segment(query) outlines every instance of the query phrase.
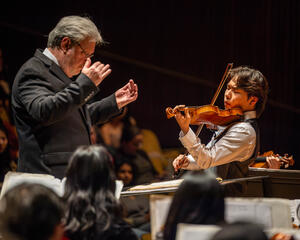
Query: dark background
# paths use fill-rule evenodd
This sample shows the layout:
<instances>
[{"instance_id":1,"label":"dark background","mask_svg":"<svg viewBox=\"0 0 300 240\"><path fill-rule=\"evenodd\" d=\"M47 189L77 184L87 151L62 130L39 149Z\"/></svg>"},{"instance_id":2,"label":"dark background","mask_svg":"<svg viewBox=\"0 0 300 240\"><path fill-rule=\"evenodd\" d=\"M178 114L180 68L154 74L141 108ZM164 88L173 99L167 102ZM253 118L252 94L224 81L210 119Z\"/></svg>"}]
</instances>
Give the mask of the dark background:
<instances>
[{"instance_id":1,"label":"dark background","mask_svg":"<svg viewBox=\"0 0 300 240\"><path fill-rule=\"evenodd\" d=\"M3 49L5 61L12 81L17 70L27 59L33 55L36 48L45 48L47 40L47 35L54 27L61 17L74 14L90 16L99 28L103 37L109 44L96 50L96 60L100 60L111 65L113 72L101 85L97 99L107 96L125 84L132 77L139 86L139 99L128 108L140 127L153 130L157 135L163 148L172 147L180 147L178 136L179 128L174 119L166 120L165 108L180 104L191 105L202 105L209 104L226 68L227 63L232 62L235 66L246 65L259 69L267 78L270 85L269 101L260 120L261 134L261 152L272 150L276 153L293 155L296 162L295 168L300 169L299 156L299 116L300 112L298 96L299 90L298 78L300 58L300 1L265 0L245 1L236 0L184 1L175 0L125 1L118 0L96 1L69 1L40 2L32 3L27 1L19 2L10 1L0 8L0 45ZM210 133L206 129L200 134L204 141L208 140ZM223 91L216 104L223 109Z\"/></svg>"}]
</instances>

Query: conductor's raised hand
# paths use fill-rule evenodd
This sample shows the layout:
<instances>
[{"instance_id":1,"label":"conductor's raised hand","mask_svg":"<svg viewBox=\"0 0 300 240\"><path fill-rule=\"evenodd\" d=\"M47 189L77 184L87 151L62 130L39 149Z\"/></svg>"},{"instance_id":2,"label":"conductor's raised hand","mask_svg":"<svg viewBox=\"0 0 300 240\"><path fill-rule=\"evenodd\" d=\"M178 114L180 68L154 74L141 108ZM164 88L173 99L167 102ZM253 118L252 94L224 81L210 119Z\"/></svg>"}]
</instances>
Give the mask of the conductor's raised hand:
<instances>
[{"instance_id":1,"label":"conductor's raised hand","mask_svg":"<svg viewBox=\"0 0 300 240\"><path fill-rule=\"evenodd\" d=\"M189 112L188 109L185 109L183 115L180 111L176 111L175 116L175 118L183 133L186 134L189 130L189 126L191 122L191 117ZM176 110L176 107L175 108Z\"/></svg>"},{"instance_id":2,"label":"conductor's raised hand","mask_svg":"<svg viewBox=\"0 0 300 240\"><path fill-rule=\"evenodd\" d=\"M91 64L91 60L92 59L88 58L87 59L84 66L82 70L82 74L83 73L92 80L92 81L97 87L111 72L110 65L106 64L107 65L102 64L100 61L94 62L96 63Z\"/></svg>"},{"instance_id":3,"label":"conductor's raised hand","mask_svg":"<svg viewBox=\"0 0 300 240\"><path fill-rule=\"evenodd\" d=\"M175 171L178 171L179 169L188 167L189 163L189 160L186 155L180 154L180 155L176 157L176 158L173 162L173 166Z\"/></svg>"},{"instance_id":4,"label":"conductor's raised hand","mask_svg":"<svg viewBox=\"0 0 300 240\"><path fill-rule=\"evenodd\" d=\"M119 109L136 100L138 96L138 87L131 78L128 83L124 86L118 90L116 91L115 95L117 104Z\"/></svg>"}]
</instances>

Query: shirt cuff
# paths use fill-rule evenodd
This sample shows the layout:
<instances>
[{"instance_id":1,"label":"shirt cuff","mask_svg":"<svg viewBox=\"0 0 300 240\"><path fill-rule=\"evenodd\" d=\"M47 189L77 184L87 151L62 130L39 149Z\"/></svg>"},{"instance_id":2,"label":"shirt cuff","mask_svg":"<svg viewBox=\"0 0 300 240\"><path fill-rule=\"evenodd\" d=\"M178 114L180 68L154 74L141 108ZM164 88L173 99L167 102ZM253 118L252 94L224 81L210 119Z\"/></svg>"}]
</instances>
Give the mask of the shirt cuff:
<instances>
[{"instance_id":1,"label":"shirt cuff","mask_svg":"<svg viewBox=\"0 0 300 240\"><path fill-rule=\"evenodd\" d=\"M189 154L187 157L189 161L189 165L185 168L183 169L188 170L199 170L201 169L200 166L198 166L194 158Z\"/></svg>"},{"instance_id":2,"label":"shirt cuff","mask_svg":"<svg viewBox=\"0 0 300 240\"><path fill-rule=\"evenodd\" d=\"M189 130L185 136L182 131L179 134L179 139L184 146L187 147L192 146L197 143L197 138L195 134L192 130L190 127Z\"/></svg>"}]
</instances>

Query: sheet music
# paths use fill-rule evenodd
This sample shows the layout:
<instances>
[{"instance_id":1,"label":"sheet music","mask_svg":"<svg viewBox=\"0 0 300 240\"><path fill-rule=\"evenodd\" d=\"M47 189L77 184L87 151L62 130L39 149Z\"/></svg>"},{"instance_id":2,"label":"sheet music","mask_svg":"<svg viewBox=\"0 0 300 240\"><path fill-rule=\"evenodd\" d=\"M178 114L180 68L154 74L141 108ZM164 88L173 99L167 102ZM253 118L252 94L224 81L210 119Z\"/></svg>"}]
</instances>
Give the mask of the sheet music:
<instances>
[{"instance_id":1,"label":"sheet music","mask_svg":"<svg viewBox=\"0 0 300 240\"><path fill-rule=\"evenodd\" d=\"M292 219L294 224L298 226L300 226L300 199L293 199L295 200L291 200L290 205Z\"/></svg>"},{"instance_id":2,"label":"sheet music","mask_svg":"<svg viewBox=\"0 0 300 240\"><path fill-rule=\"evenodd\" d=\"M64 192L65 178L62 180L58 179L51 175L45 174L32 174L28 173L12 172L8 172L5 176L1 192L0 198L10 189L22 183L34 183L43 185L51 189L55 192L60 196L62 196Z\"/></svg>"},{"instance_id":3,"label":"sheet music","mask_svg":"<svg viewBox=\"0 0 300 240\"><path fill-rule=\"evenodd\" d=\"M225 213L226 219L229 223L241 220L245 221L246 220L253 222L257 222L261 224L265 227L272 227L271 207L267 204L263 203L246 202L248 203L242 202L227 202L226 205Z\"/></svg>"},{"instance_id":4,"label":"sheet music","mask_svg":"<svg viewBox=\"0 0 300 240\"><path fill-rule=\"evenodd\" d=\"M155 237L157 233L163 229L172 200L172 196L162 195L151 195L150 198L150 203L151 223L151 236L152 240L155 240Z\"/></svg>"},{"instance_id":5,"label":"sheet music","mask_svg":"<svg viewBox=\"0 0 300 240\"><path fill-rule=\"evenodd\" d=\"M178 224L177 229L176 240L210 240L221 228L221 227L214 225L204 225L188 224L184 224L180 223L182 224Z\"/></svg>"},{"instance_id":6,"label":"sheet music","mask_svg":"<svg viewBox=\"0 0 300 240\"><path fill-rule=\"evenodd\" d=\"M177 187L182 183L183 179L179 179L175 180L159 182L155 182L150 184L138 185L130 188L126 191L146 190L155 189L156 189L172 187Z\"/></svg>"},{"instance_id":7,"label":"sheet music","mask_svg":"<svg viewBox=\"0 0 300 240\"><path fill-rule=\"evenodd\" d=\"M29 173L13 172L8 172L5 176L3 184L1 191L0 198L1 199L4 194L10 189L22 183L35 183L43 185L51 189L57 194L62 197L65 191L65 185L66 177L61 180L51 175L45 174L33 174ZM118 200L120 197L121 192L123 188L123 182L118 180L116 180L116 186L115 195Z\"/></svg>"}]
</instances>

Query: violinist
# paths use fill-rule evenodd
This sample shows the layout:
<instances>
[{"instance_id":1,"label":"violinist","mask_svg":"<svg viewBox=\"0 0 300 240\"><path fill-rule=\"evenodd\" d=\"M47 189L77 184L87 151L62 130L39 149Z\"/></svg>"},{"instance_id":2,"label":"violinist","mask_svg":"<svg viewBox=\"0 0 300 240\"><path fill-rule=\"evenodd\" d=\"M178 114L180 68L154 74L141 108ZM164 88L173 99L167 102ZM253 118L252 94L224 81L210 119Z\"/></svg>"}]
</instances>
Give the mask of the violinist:
<instances>
[{"instance_id":1,"label":"violinist","mask_svg":"<svg viewBox=\"0 0 300 240\"><path fill-rule=\"evenodd\" d=\"M229 179L246 177L248 173L248 166L256 157L259 150L259 132L257 120L264 110L267 99L268 89L268 83L266 79L260 71L247 67L241 66L230 70L228 77L228 82L224 97L225 109L241 108L243 115L242 120L234 122L226 126L218 126L217 130L209 143L205 146L192 130L190 126L191 117L187 109L184 114L179 111L175 111L175 118L181 130L179 135L179 139L183 145L188 151L190 155L179 155L173 162L173 166L176 172L181 168L188 170L198 170L212 168L216 175L224 179ZM225 192L227 196L232 196L245 192L246 184L238 184L236 185L227 185Z\"/></svg>"}]
</instances>

